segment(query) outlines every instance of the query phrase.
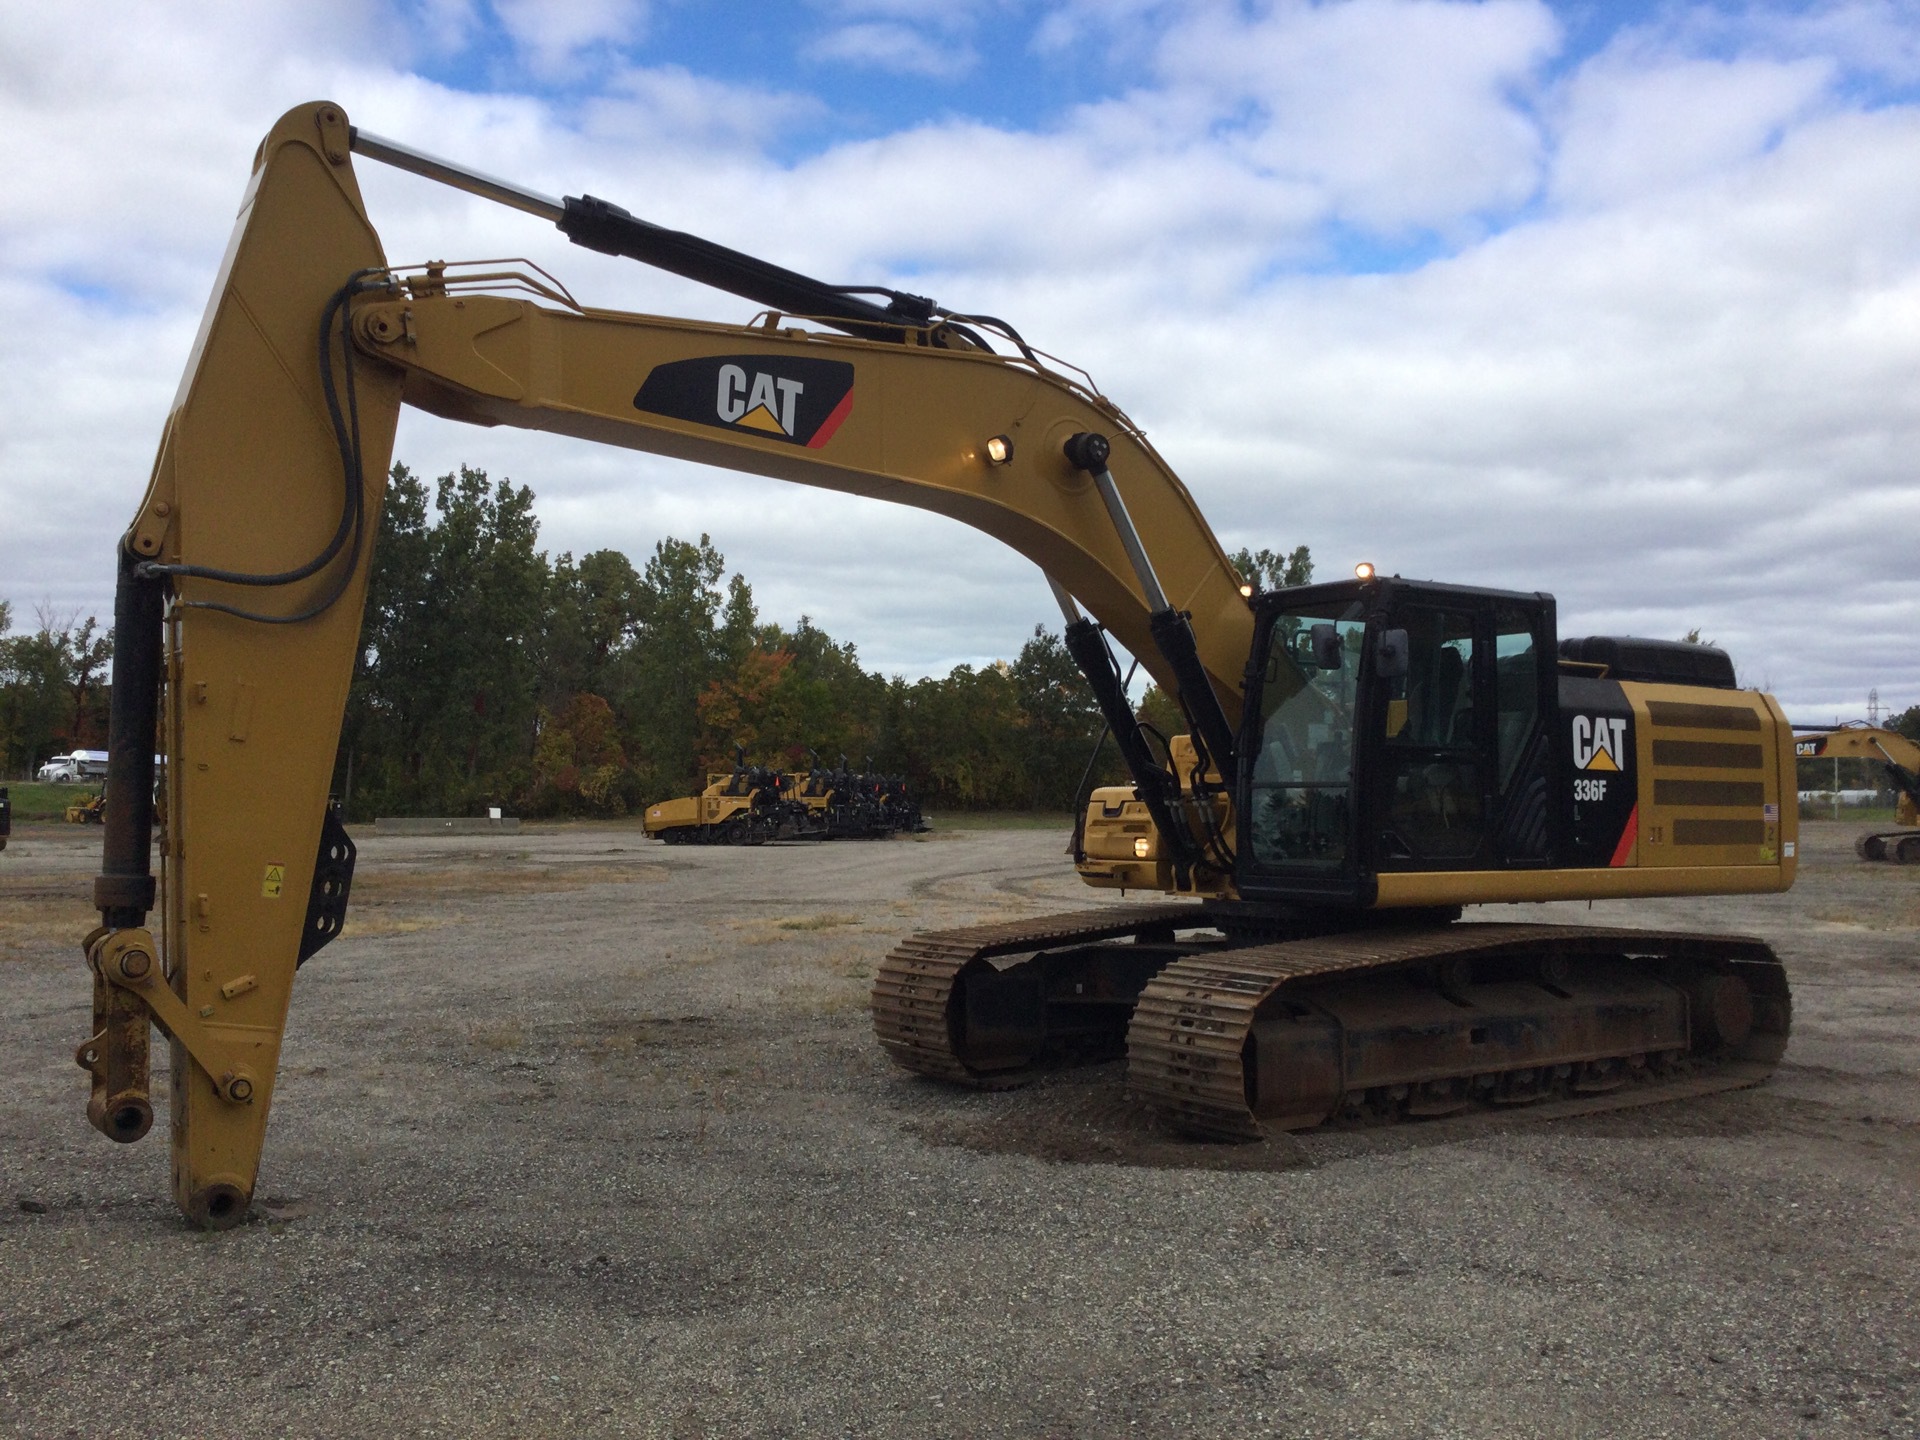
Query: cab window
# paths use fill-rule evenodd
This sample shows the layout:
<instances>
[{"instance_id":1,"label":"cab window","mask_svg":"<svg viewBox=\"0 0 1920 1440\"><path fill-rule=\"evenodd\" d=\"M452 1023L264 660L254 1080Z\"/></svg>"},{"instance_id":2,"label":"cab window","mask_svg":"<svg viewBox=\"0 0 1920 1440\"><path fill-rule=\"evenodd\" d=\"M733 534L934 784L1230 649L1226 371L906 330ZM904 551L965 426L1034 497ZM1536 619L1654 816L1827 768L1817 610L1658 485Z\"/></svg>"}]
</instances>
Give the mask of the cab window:
<instances>
[{"instance_id":1,"label":"cab window","mask_svg":"<svg viewBox=\"0 0 1920 1440\"><path fill-rule=\"evenodd\" d=\"M1260 866L1333 870L1346 866L1350 852L1353 749L1356 703L1365 627L1358 601L1284 613L1273 621L1261 694L1261 729L1251 771L1249 827L1253 860Z\"/></svg>"},{"instance_id":2,"label":"cab window","mask_svg":"<svg viewBox=\"0 0 1920 1440\"><path fill-rule=\"evenodd\" d=\"M1479 715L1476 705L1474 616L1469 612L1407 607L1394 622L1407 631L1408 673L1386 702L1383 775L1385 787L1380 859L1384 864L1459 862L1473 857L1480 848L1486 830L1485 773L1478 737Z\"/></svg>"},{"instance_id":3,"label":"cab window","mask_svg":"<svg viewBox=\"0 0 1920 1440\"><path fill-rule=\"evenodd\" d=\"M1495 653L1497 756L1500 791L1504 794L1511 789L1526 746L1534 730L1539 710L1539 675L1535 639L1528 615L1504 608L1496 614Z\"/></svg>"}]
</instances>

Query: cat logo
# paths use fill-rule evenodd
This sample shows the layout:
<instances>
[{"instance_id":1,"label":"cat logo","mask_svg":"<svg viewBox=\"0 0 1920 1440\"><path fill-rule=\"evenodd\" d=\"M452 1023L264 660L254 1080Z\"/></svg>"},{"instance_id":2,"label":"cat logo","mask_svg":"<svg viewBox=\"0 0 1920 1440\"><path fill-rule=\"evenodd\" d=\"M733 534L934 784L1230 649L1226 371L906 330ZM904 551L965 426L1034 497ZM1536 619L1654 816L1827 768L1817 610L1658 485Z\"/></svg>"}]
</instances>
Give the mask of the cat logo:
<instances>
[{"instance_id":1,"label":"cat logo","mask_svg":"<svg viewBox=\"0 0 1920 1440\"><path fill-rule=\"evenodd\" d=\"M633 400L636 409L692 423L741 432L811 448L824 447L851 412L855 368L848 362L784 355L734 355L673 362L654 367Z\"/></svg>"},{"instance_id":2,"label":"cat logo","mask_svg":"<svg viewBox=\"0 0 1920 1440\"><path fill-rule=\"evenodd\" d=\"M1796 756L1800 758L1816 758L1824 751L1825 739L1814 739L1812 740L1797 740L1795 744Z\"/></svg>"},{"instance_id":3,"label":"cat logo","mask_svg":"<svg viewBox=\"0 0 1920 1440\"><path fill-rule=\"evenodd\" d=\"M1622 772L1626 767L1626 736L1627 720L1623 717L1593 717L1577 714L1572 720L1573 763L1578 770Z\"/></svg>"},{"instance_id":4,"label":"cat logo","mask_svg":"<svg viewBox=\"0 0 1920 1440\"><path fill-rule=\"evenodd\" d=\"M747 373L741 366L729 363L721 366L718 372L716 413L722 420L790 438L794 432L796 402L805 389L804 382L757 371L753 374L750 391Z\"/></svg>"}]
</instances>

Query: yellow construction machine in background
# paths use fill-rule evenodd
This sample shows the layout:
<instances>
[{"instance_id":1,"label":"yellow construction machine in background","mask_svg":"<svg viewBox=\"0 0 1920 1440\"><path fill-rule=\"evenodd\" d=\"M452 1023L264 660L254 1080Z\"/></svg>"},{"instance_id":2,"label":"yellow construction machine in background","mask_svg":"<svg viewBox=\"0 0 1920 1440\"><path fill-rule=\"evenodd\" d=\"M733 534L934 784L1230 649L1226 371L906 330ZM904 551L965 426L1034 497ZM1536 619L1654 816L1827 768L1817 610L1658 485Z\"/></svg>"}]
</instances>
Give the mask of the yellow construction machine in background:
<instances>
[{"instance_id":1,"label":"yellow construction machine in background","mask_svg":"<svg viewBox=\"0 0 1920 1440\"><path fill-rule=\"evenodd\" d=\"M64 818L67 823L82 824L104 824L105 806L105 795L103 791L84 793L76 797L75 801L65 807Z\"/></svg>"},{"instance_id":2,"label":"yellow construction machine in background","mask_svg":"<svg viewBox=\"0 0 1920 1440\"><path fill-rule=\"evenodd\" d=\"M1895 824L1904 827L1920 826L1920 745L1901 733L1871 725L1848 725L1795 736L1795 755L1801 759L1864 759L1879 763L1897 793ZM1856 853L1864 860L1920 865L1920 829L1908 829L1871 833L1856 839Z\"/></svg>"},{"instance_id":3,"label":"yellow construction machine in background","mask_svg":"<svg viewBox=\"0 0 1920 1440\"><path fill-rule=\"evenodd\" d=\"M707 785L699 796L678 798L649 806L643 817L645 833L668 844L710 844L751 845L781 838L783 830L792 828L784 796L786 780L779 772L746 763L744 753L737 751L735 767L731 773L710 772Z\"/></svg>"},{"instance_id":4,"label":"yellow construction machine in background","mask_svg":"<svg viewBox=\"0 0 1920 1440\"><path fill-rule=\"evenodd\" d=\"M817 755L807 772L783 772L747 763L743 751L738 751L732 773L710 773L703 794L661 802L646 809L643 822L647 834L669 844L757 845L772 840L878 839L897 833L916 833L926 829L922 811L901 777L851 771L843 754L836 769L820 768Z\"/></svg>"}]
</instances>

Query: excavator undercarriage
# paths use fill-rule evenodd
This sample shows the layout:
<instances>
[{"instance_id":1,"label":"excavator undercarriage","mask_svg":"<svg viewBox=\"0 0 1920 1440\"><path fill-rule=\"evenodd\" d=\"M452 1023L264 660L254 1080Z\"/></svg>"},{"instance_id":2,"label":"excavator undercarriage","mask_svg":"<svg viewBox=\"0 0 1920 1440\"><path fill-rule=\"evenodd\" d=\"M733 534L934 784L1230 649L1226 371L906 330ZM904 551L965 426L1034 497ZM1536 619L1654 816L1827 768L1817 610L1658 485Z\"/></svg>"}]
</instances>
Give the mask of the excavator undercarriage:
<instances>
[{"instance_id":1,"label":"excavator undercarriage","mask_svg":"<svg viewBox=\"0 0 1920 1440\"><path fill-rule=\"evenodd\" d=\"M1593 927L1423 922L1357 929L1348 915L1301 916L1290 938L1241 943L1219 930L1220 906L1127 906L914 936L886 957L875 981L872 1006L877 1037L897 1063L919 1074L977 1088L1010 1088L1053 1066L1126 1057L1128 1087L1176 1130L1203 1140L1250 1141L1270 1132L1453 1115L1474 1108L1579 1104L1581 1109L1617 1108L1760 1082L1785 1050L1792 1007L1783 969L1769 946L1752 938Z\"/></svg>"}]
</instances>

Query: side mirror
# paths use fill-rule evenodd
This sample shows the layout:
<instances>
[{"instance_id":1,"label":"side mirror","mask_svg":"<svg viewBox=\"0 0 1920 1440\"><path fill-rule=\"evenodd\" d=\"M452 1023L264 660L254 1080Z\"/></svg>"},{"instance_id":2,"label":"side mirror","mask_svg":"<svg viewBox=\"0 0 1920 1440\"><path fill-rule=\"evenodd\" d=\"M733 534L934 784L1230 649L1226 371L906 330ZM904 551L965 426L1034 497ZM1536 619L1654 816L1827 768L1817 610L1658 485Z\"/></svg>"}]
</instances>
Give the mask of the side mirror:
<instances>
[{"instance_id":1,"label":"side mirror","mask_svg":"<svg viewBox=\"0 0 1920 1440\"><path fill-rule=\"evenodd\" d=\"M1314 666L1322 670L1337 670L1342 667L1344 658L1344 642L1336 626L1331 623L1316 623L1311 628L1311 647Z\"/></svg>"},{"instance_id":2,"label":"side mirror","mask_svg":"<svg viewBox=\"0 0 1920 1440\"><path fill-rule=\"evenodd\" d=\"M1404 628L1382 630L1379 634L1376 652L1375 672L1378 677L1384 679L1394 679L1404 677L1409 673L1410 665L1408 634Z\"/></svg>"}]
</instances>

